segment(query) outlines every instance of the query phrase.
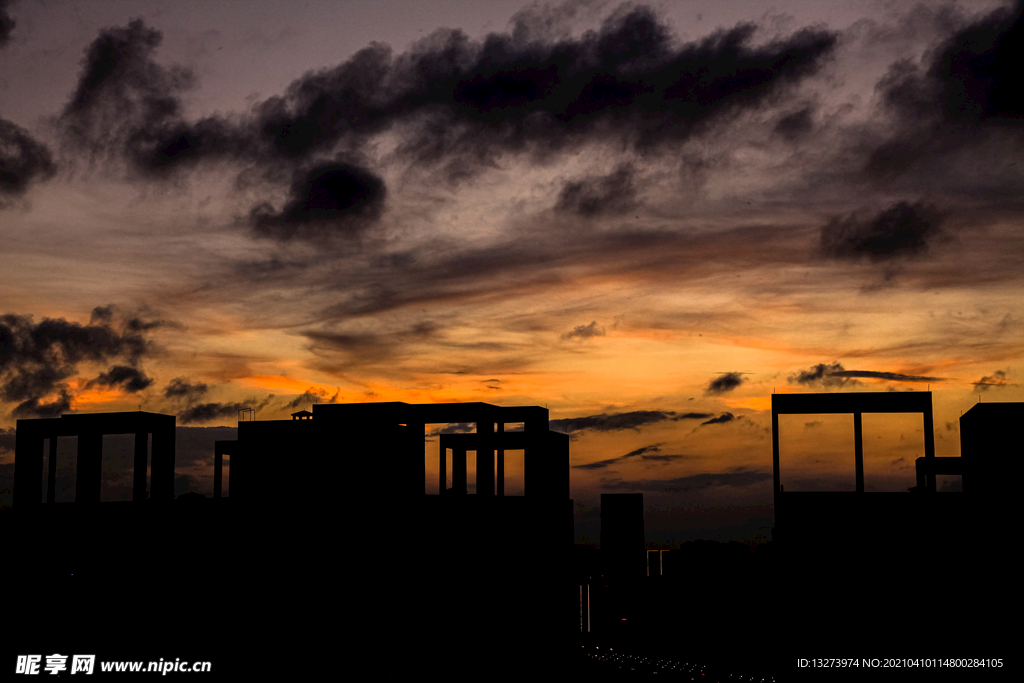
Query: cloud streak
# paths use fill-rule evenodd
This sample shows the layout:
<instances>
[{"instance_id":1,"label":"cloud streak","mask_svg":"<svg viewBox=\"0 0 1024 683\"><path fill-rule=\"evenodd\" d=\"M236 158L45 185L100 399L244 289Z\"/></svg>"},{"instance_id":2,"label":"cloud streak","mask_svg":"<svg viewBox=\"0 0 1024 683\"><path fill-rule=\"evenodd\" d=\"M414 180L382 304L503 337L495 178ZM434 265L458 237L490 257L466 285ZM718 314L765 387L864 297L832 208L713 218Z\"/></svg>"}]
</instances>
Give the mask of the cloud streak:
<instances>
[{"instance_id":1,"label":"cloud streak","mask_svg":"<svg viewBox=\"0 0 1024 683\"><path fill-rule=\"evenodd\" d=\"M669 456L659 454L661 443L639 448L618 457L580 465L573 465L574 469L592 470L605 469L611 466L621 463L639 456L643 459L647 459L661 461L673 460L683 457L675 455Z\"/></svg>"},{"instance_id":2,"label":"cloud streak","mask_svg":"<svg viewBox=\"0 0 1024 683\"><path fill-rule=\"evenodd\" d=\"M750 469L746 467L737 467L725 472L715 473L704 473L662 480L643 479L639 480L627 480L615 479L602 481L602 489L615 491L647 491L661 493L679 493L725 487L745 487L761 484L772 480L773 476L771 472Z\"/></svg>"}]
</instances>

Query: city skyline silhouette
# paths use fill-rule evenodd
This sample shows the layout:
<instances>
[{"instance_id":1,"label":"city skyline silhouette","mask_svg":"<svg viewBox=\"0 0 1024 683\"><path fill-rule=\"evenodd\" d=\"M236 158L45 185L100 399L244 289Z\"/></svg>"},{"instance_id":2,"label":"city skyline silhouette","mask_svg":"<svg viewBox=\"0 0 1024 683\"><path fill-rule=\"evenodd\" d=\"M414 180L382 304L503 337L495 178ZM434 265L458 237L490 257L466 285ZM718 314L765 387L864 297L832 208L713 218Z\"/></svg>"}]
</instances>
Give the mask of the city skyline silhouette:
<instances>
[{"instance_id":1,"label":"city skyline silhouette","mask_svg":"<svg viewBox=\"0 0 1024 683\"><path fill-rule=\"evenodd\" d=\"M786 492L776 468L773 541L755 548L737 542L689 541L668 550L650 550L646 542L644 493L602 493L600 551L576 543L574 505L569 498L569 437L551 430L547 409L476 404L318 404L285 420L239 420L237 439L215 441L211 458L218 495L211 499L194 492L174 496L174 417L138 412L81 414L18 420L14 506L1 519L8 548L32 547L34 552L7 562L5 574L21 594L12 600L13 642L30 649L47 640L136 650L135 657L209 632L159 606L106 626L121 637L99 642L79 631L83 623L56 613L63 602L114 593L140 593L157 606L162 587L197 558L212 575L234 576L220 625L236 635L230 642L188 646L186 652L243 670L259 636L246 621L261 612L289 620L306 619L312 608L281 600L293 591L346 612L378 634L388 631L391 616L411 607L399 588L410 579L406 562L415 562L417 580L438 596L464 594L441 611L442 633L405 644L413 659L380 665L389 678L416 676L416 662L457 641L464 650L450 670L460 677L491 667L498 647L523 653L504 673L523 675L534 667L612 675L622 666L670 674L680 665L722 681L727 672L794 679L821 672L793 670L792 639L767 636L739 647L716 636L750 607L748 595L729 592L738 582L765 582L770 596L810 594L822 602L804 606L814 625L787 624L805 648L880 647L899 642L912 651L951 642L964 649L1006 647L1008 639L989 627L948 640L926 600L907 621L917 633L878 637L888 626L853 618L828 600L839 583L894 607L910 591L928 595L959 588L995 600L1004 583L992 581L1007 533L1010 497L998 452L1010 446L1008 426L1024 416L1024 403L980 403L964 415L963 458L937 459L929 447L917 462L919 484L902 493L867 492L863 486L862 414L917 411L932 421L930 392L773 395L773 423L780 414L848 413L854 417L858 484L854 492ZM300 476L272 506L261 493L279 482L266 465L283 455L318 478L343 469L354 484L342 495L295 494ZM105 434L134 434L132 502L100 501ZM301 577L352 552L355 556L398 532L397 556L362 569L350 565L333 581L300 588ZM58 502L54 476L60 439L74 439L75 502ZM506 454L523 450L523 494L505 495ZM938 491L936 473L969 474L971 493ZM988 609L967 603L940 609L954 623L967 623ZM293 647L328 636L312 624L283 639ZM222 495L224 455L235 460L235 496ZM186 550L175 560L160 541L176 529ZM344 592L356 586L376 598L371 606L345 601ZM399 642L381 634L366 656L381 657ZM383 492L360 489L382 467L389 472ZM898 568L904 580L880 579L869 571L878 565ZM435 443L430 438L433 423L460 427ZM289 656L262 657L260 666L288 666ZM496 613L496 585L507 605ZM665 607L686 604L690 618ZM613 660L600 653L601 647L620 650ZM773 461L780 456L776 429ZM426 462L439 463L433 478ZM62 542L38 543L49 536Z\"/></svg>"}]
</instances>

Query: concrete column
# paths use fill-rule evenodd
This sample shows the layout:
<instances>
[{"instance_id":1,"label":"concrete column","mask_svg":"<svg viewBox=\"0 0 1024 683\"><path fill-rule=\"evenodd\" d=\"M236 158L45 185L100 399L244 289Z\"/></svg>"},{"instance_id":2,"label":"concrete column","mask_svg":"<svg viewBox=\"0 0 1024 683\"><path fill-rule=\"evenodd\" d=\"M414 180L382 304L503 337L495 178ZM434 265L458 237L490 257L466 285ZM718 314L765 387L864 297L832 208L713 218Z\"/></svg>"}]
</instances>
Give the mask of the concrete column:
<instances>
[{"instance_id":1,"label":"concrete column","mask_svg":"<svg viewBox=\"0 0 1024 683\"><path fill-rule=\"evenodd\" d=\"M773 396L772 425L773 451L773 469L774 489L773 493L774 499L774 504L778 505L778 496L780 492L781 481L780 468L779 422L778 414L774 406L774 393Z\"/></svg>"},{"instance_id":2,"label":"concrete column","mask_svg":"<svg viewBox=\"0 0 1024 683\"><path fill-rule=\"evenodd\" d=\"M504 496L504 450L503 446L504 422L497 422L497 442L496 486L497 496Z\"/></svg>"},{"instance_id":3,"label":"concrete column","mask_svg":"<svg viewBox=\"0 0 1024 683\"><path fill-rule=\"evenodd\" d=\"M78 434L77 449L76 484L76 503L98 503L100 499L100 494L102 463L102 450L103 436L102 432L89 431Z\"/></svg>"},{"instance_id":4,"label":"concrete column","mask_svg":"<svg viewBox=\"0 0 1024 683\"><path fill-rule=\"evenodd\" d=\"M477 441L476 462L476 494L484 496L493 496L495 491L495 472L493 438L494 430L494 423L489 420L476 422Z\"/></svg>"},{"instance_id":5,"label":"concrete column","mask_svg":"<svg viewBox=\"0 0 1024 683\"><path fill-rule=\"evenodd\" d=\"M854 412L855 457L856 492L860 493L864 493L864 476L863 453L862 416L861 412Z\"/></svg>"},{"instance_id":6,"label":"concrete column","mask_svg":"<svg viewBox=\"0 0 1024 683\"><path fill-rule=\"evenodd\" d=\"M133 501L138 502L146 501L146 480L148 461L148 450L149 432L138 432L135 434L134 451Z\"/></svg>"},{"instance_id":7,"label":"concrete column","mask_svg":"<svg viewBox=\"0 0 1024 683\"><path fill-rule=\"evenodd\" d=\"M56 435L50 435L49 440L48 480L47 485L47 503L55 503L55 477L57 461L57 439Z\"/></svg>"},{"instance_id":8,"label":"concrete column","mask_svg":"<svg viewBox=\"0 0 1024 683\"><path fill-rule=\"evenodd\" d=\"M536 497L544 495L545 490L544 483L543 460L544 454L543 449L544 443L543 438L547 431L548 425L546 420L530 419L524 421L525 442L524 453L524 496Z\"/></svg>"},{"instance_id":9,"label":"concrete column","mask_svg":"<svg viewBox=\"0 0 1024 683\"><path fill-rule=\"evenodd\" d=\"M174 494L175 427L173 421L168 425L162 425L153 429L150 483L150 500L173 500Z\"/></svg>"},{"instance_id":10,"label":"concrete column","mask_svg":"<svg viewBox=\"0 0 1024 683\"><path fill-rule=\"evenodd\" d=\"M932 406L930 402L923 414L924 444L925 456L929 465L934 465L935 450ZM927 489L933 492L937 491L937 481L934 467L929 467L927 477ZM963 479L963 473L960 478Z\"/></svg>"}]
</instances>

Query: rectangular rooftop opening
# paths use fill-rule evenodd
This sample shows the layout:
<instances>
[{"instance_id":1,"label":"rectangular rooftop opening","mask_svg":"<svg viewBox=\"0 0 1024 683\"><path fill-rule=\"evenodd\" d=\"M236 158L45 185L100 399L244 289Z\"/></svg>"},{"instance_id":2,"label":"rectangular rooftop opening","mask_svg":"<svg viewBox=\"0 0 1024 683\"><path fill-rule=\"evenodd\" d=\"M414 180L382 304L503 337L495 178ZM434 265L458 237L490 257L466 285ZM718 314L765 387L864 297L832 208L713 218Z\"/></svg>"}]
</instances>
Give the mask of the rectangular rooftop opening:
<instances>
[{"instance_id":1,"label":"rectangular rooftop opening","mask_svg":"<svg viewBox=\"0 0 1024 683\"><path fill-rule=\"evenodd\" d=\"M813 491L856 491L856 474L854 428L854 418L852 414L779 414L779 428L780 460L780 483L786 492Z\"/></svg>"}]
</instances>

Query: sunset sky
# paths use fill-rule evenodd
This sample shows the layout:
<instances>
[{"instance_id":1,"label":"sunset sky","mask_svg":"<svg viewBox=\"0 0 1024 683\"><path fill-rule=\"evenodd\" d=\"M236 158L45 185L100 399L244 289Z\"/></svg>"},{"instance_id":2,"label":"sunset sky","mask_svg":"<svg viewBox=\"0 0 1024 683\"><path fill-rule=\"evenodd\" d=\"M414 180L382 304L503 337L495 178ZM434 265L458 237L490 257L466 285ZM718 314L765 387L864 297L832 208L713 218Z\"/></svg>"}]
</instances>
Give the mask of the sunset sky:
<instances>
[{"instance_id":1,"label":"sunset sky","mask_svg":"<svg viewBox=\"0 0 1024 683\"><path fill-rule=\"evenodd\" d=\"M597 542L600 492L644 492L648 540L654 545L700 538L767 541L772 525L771 392L933 391L937 456L959 456L958 416L978 401L1023 401L1024 297L1024 108L1019 67L1024 61L1022 8L1005 2L797 2L683 1L645 4L481 2L90 1L53 3L0 0L0 502L10 504L15 420L78 411L146 410L178 415L180 485L212 492L212 435L226 439L241 407L257 408L259 419L280 419L317 401L482 402L547 406L557 430L571 432L571 482L579 542ZM853 436L850 416L782 417L783 483L791 489L853 489ZM864 421L868 489L896 491L913 485L913 459L924 453L921 417L867 415ZM426 467L436 472L434 438Z\"/></svg>"}]
</instances>

